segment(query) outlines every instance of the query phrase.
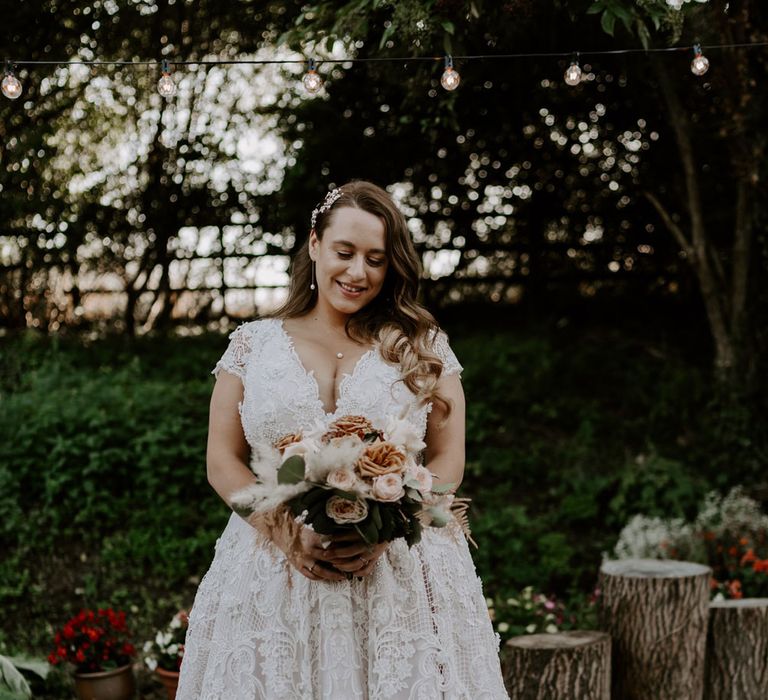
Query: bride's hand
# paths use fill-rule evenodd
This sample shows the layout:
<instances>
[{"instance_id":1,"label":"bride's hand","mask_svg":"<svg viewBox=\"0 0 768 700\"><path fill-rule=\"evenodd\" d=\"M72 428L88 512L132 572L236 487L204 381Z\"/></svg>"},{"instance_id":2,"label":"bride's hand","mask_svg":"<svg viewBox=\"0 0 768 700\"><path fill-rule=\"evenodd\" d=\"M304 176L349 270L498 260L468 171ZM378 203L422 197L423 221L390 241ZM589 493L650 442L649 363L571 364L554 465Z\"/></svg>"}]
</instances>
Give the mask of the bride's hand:
<instances>
[{"instance_id":1,"label":"bride's hand","mask_svg":"<svg viewBox=\"0 0 768 700\"><path fill-rule=\"evenodd\" d=\"M318 580L341 581L346 580L346 576L338 570L334 568L331 561L332 557L327 547L323 545L326 540L312 530L303 526L297 544L288 560L301 574L312 580Z\"/></svg>"},{"instance_id":2,"label":"bride's hand","mask_svg":"<svg viewBox=\"0 0 768 700\"><path fill-rule=\"evenodd\" d=\"M378 560L389 546L389 542L372 545L365 543L357 533L352 533L334 537L331 546L326 550L331 564L338 570L360 577L369 575L374 569Z\"/></svg>"}]
</instances>

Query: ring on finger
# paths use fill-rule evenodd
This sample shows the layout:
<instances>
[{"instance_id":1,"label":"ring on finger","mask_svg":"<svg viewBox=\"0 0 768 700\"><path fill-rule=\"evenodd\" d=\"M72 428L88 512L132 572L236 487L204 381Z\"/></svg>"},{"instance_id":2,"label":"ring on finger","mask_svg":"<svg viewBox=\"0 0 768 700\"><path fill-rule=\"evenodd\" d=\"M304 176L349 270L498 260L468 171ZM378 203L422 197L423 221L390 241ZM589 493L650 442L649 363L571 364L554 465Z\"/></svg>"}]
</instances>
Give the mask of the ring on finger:
<instances>
[{"instance_id":1,"label":"ring on finger","mask_svg":"<svg viewBox=\"0 0 768 700\"><path fill-rule=\"evenodd\" d=\"M308 571L311 573L313 573L314 566L315 566L317 562L314 562L309 568L308 566Z\"/></svg>"}]
</instances>

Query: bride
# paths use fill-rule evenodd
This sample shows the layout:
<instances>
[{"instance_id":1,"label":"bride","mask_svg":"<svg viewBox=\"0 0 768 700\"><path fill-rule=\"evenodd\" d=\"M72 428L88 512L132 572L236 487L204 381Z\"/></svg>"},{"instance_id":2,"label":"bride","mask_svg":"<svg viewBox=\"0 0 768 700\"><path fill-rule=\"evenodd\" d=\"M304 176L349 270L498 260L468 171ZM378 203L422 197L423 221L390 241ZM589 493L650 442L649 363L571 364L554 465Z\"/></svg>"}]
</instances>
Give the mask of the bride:
<instances>
[{"instance_id":1,"label":"bride","mask_svg":"<svg viewBox=\"0 0 768 700\"><path fill-rule=\"evenodd\" d=\"M279 508L265 517L243 519L234 513L218 542L212 564L200 585L191 611L177 700L331 699L342 700L356 698L409 700L507 698L500 672L498 646L464 534L455 522L442 529L425 528L420 542L409 549L403 538L369 548L358 537L337 537L329 543ZM255 479L248 466L252 449L344 415L363 415L377 425L405 411L424 439L423 463L441 483L458 487L463 477L465 405L459 374L462 368L430 313L416 301L421 268L403 216L384 189L356 180L328 193L312 214L310 238L294 258L288 301L270 317L242 324L230 336L230 344L213 371L217 378L211 399L207 459L208 481L225 502Z\"/></svg>"}]
</instances>

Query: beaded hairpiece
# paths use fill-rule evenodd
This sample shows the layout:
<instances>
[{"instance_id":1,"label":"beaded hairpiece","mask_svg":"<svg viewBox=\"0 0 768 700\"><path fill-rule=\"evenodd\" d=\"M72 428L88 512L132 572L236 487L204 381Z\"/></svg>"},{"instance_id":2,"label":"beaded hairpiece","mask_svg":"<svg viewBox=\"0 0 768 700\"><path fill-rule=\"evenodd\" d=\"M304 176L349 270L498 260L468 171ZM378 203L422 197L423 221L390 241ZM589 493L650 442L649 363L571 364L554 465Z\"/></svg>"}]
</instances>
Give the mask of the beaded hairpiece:
<instances>
[{"instance_id":1,"label":"beaded hairpiece","mask_svg":"<svg viewBox=\"0 0 768 700\"><path fill-rule=\"evenodd\" d=\"M335 202L344 194L340 188L336 188L327 193L322 203L312 211L311 220L311 228L315 229L317 217L322 213L330 209Z\"/></svg>"}]
</instances>

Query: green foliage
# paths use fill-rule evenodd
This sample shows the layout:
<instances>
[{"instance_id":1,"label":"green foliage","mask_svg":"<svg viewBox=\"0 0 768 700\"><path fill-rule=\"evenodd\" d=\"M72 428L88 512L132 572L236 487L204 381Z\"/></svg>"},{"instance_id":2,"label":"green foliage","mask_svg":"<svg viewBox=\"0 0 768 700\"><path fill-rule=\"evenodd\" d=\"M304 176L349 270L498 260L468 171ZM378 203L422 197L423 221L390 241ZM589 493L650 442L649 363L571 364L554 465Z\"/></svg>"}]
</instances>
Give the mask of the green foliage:
<instances>
[{"instance_id":1,"label":"green foliage","mask_svg":"<svg viewBox=\"0 0 768 700\"><path fill-rule=\"evenodd\" d=\"M667 459L653 453L648 456L640 455L631 462L625 465L618 479L616 495L612 499L609 505L609 525L619 528L626 524L632 515L639 514L669 518L682 517L692 517L701 498L708 488L705 481L691 472L690 467L676 460Z\"/></svg>"},{"instance_id":2,"label":"green foliage","mask_svg":"<svg viewBox=\"0 0 768 700\"><path fill-rule=\"evenodd\" d=\"M450 328L451 343L465 368L463 380L467 397L467 467L460 494L471 497L470 521L479 549L472 552L487 595L501 598L531 585L566 602L565 625L586 624L593 612L593 602L585 597L594 587L602 552L611 550L621 529L633 512L685 517L703 492L725 478L737 483L759 478L767 431L757 418L765 411L756 404L727 405L710 389L706 358L695 364L669 344L646 339L647 329L571 329L546 322L499 324L499 330L481 331L458 320ZM3 627L4 640L22 649L44 651L51 645L46 624L57 625L82 606L110 605L130 611L131 624L140 643L180 608L188 608L229 512L206 482L204 455L211 381L207 372L226 345L223 337L145 338L129 343L117 337L89 343L24 334L3 343L0 382L0 606L14 612Z\"/></svg>"},{"instance_id":3,"label":"green foliage","mask_svg":"<svg viewBox=\"0 0 768 700\"><path fill-rule=\"evenodd\" d=\"M0 411L0 605L20 610L7 632L16 644L42 646L41 619L56 623L81 607L125 603L136 606L140 599L136 591L145 587L150 601L154 593L190 589L189 578L205 566L228 511L208 485L205 468L205 444L211 380L199 368L211 367L213 352L196 349L194 340L185 342L186 349L163 367L157 360L165 356L167 341L144 340L131 350L114 339L73 351L35 342L27 335L3 350L15 372L4 380L15 388L1 397ZM145 610L149 617L158 611Z\"/></svg>"}]
</instances>

